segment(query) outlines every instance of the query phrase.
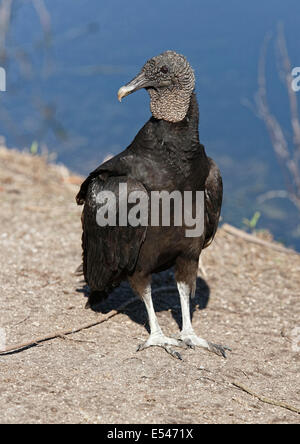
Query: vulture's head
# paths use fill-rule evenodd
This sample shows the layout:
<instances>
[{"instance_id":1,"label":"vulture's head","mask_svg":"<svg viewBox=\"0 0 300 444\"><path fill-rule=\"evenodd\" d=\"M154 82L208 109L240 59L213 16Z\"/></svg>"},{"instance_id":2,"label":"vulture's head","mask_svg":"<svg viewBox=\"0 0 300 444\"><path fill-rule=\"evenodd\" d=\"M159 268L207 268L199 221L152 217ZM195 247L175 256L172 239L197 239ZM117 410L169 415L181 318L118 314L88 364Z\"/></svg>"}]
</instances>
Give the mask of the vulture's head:
<instances>
[{"instance_id":1,"label":"vulture's head","mask_svg":"<svg viewBox=\"0 0 300 444\"><path fill-rule=\"evenodd\" d=\"M150 106L152 114L156 119L161 119L172 122L177 122L183 120L187 113L189 106L191 95L195 86L195 81L194 72L184 56L172 51L167 51L147 61L140 72L134 79L124 86L119 89L118 94L119 100L139 89L144 88L147 90L150 96Z\"/></svg>"}]
</instances>

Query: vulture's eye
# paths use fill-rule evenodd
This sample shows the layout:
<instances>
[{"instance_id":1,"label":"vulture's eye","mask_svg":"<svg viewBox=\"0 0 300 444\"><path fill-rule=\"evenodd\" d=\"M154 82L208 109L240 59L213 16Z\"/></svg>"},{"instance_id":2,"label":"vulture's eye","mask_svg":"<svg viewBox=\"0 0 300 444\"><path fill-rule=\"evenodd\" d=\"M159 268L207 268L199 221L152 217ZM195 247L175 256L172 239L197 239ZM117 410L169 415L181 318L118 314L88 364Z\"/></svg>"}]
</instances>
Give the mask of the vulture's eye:
<instances>
[{"instance_id":1,"label":"vulture's eye","mask_svg":"<svg viewBox=\"0 0 300 444\"><path fill-rule=\"evenodd\" d=\"M160 71L165 74L169 72L167 71L169 71L167 65L166 67L165 65L161 67Z\"/></svg>"}]
</instances>

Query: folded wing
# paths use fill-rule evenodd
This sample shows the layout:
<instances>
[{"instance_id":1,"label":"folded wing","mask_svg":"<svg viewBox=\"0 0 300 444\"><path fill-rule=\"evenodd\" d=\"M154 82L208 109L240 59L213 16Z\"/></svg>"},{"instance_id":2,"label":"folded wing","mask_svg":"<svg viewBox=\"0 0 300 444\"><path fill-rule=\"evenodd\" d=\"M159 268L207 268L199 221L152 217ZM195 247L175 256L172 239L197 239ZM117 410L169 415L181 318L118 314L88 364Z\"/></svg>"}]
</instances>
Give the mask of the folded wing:
<instances>
[{"instance_id":1,"label":"folded wing","mask_svg":"<svg viewBox=\"0 0 300 444\"><path fill-rule=\"evenodd\" d=\"M147 228L146 226L138 226L134 227L128 224L125 226L119 226L119 203L125 198L119 195L119 185L126 183L128 194L134 191L142 192L148 195L145 187L139 182L124 176L113 176L105 178L98 176L90 179L85 191L85 202L82 221L83 229L82 241L83 253L83 270L86 281L92 291L101 291L109 293L114 287L118 286L123 278L133 273L139 254L141 246L145 239ZM98 196L102 191L113 193L116 199L114 208L109 207L112 211L116 209L116 226L100 226L97 220L97 214L101 207ZM133 205L128 205L128 212Z\"/></svg>"}]
</instances>

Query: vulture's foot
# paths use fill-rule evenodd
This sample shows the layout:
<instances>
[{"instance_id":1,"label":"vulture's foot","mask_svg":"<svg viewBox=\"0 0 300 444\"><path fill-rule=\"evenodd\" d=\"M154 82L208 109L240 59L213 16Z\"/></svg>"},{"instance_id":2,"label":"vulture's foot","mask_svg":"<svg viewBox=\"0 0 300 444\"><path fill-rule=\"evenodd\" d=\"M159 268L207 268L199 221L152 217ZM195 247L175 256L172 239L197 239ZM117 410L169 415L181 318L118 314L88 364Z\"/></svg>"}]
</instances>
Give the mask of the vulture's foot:
<instances>
[{"instance_id":1,"label":"vulture's foot","mask_svg":"<svg viewBox=\"0 0 300 444\"><path fill-rule=\"evenodd\" d=\"M212 352L216 354L225 358L227 357L226 355L226 351L231 351L230 347L214 344L203 339L199 337L193 332L181 332L179 336L179 339L183 342L189 347L193 349L195 349L195 347L201 347L207 349Z\"/></svg>"},{"instance_id":2,"label":"vulture's foot","mask_svg":"<svg viewBox=\"0 0 300 444\"><path fill-rule=\"evenodd\" d=\"M216 354L225 358L225 359L227 358L226 351L233 351L228 346L224 346L216 344L209 342L208 341L209 349L209 350Z\"/></svg>"},{"instance_id":3,"label":"vulture's foot","mask_svg":"<svg viewBox=\"0 0 300 444\"><path fill-rule=\"evenodd\" d=\"M185 342L165 336L161 333L157 333L155 334L151 334L146 342L143 343L138 346L137 351L140 351L152 346L158 346L164 348L167 352L168 353L175 358L182 360L181 354L174 350L173 350L172 346L178 346L176 347L186 348Z\"/></svg>"}]
</instances>

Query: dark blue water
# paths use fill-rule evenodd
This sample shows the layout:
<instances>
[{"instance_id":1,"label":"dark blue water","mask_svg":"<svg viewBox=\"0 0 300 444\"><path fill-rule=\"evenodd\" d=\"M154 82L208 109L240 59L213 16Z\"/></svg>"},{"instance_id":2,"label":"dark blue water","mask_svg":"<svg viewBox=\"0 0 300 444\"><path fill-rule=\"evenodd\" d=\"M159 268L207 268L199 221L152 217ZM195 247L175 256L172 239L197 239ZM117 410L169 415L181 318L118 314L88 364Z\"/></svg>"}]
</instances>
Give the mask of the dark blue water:
<instances>
[{"instance_id":1,"label":"dark blue water","mask_svg":"<svg viewBox=\"0 0 300 444\"><path fill-rule=\"evenodd\" d=\"M5 135L8 146L29 147L34 140L47 144L49 151L57 153L57 160L64 163L77 172L86 174L97 166L108 153L116 154L127 146L150 115L148 97L146 91L139 91L119 103L116 94L119 87L134 77L147 59L167 49L173 49L185 55L195 70L197 81L197 92L200 109L200 137L209 155L216 159L224 177L225 193L223 220L243 227L243 218L251 218L256 210L262 212L256 228L269 228L277 238L300 249L300 214L290 202L282 199L269 200L261 206L256 199L268 190L285 189L282 171L276 160L264 123L244 104L252 101L257 88L257 68L259 53L266 33L271 31L273 35L269 47L267 61L267 76L269 103L273 112L281 122L287 138L292 142L289 111L286 91L277 73L275 42L278 22L283 22L292 66L300 66L299 36L300 22L300 0L255 0L248 2L238 0L216 1L190 0L183 2L166 0L149 2L139 0L102 2L98 0L45 0L51 19L51 36L45 40L38 16L30 1L15 0L11 25L7 41L7 59L3 61L7 71L7 92L0 94L0 134Z\"/></svg>"}]
</instances>

